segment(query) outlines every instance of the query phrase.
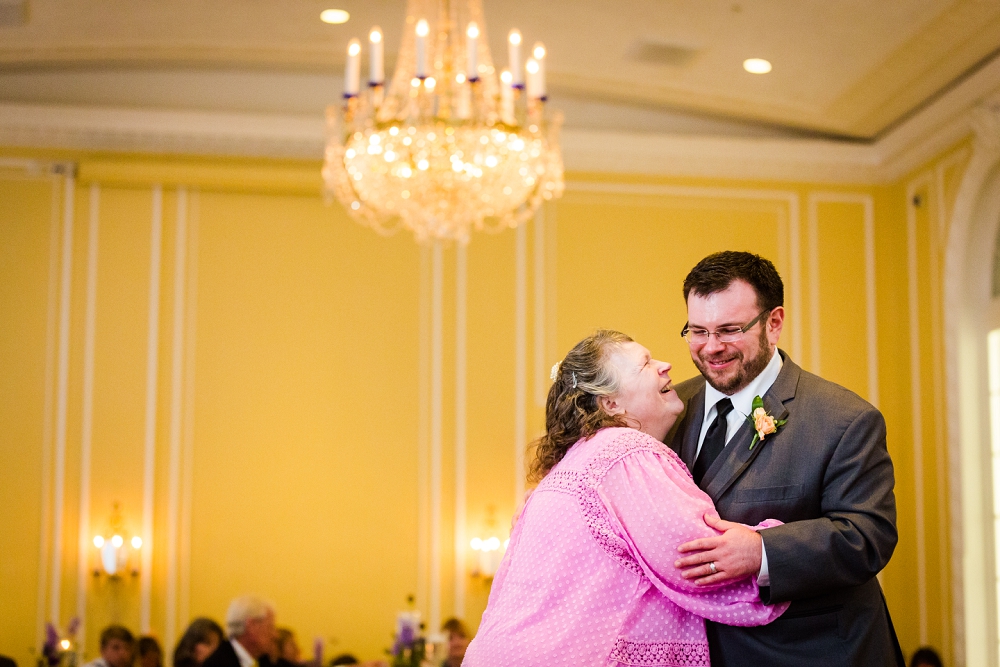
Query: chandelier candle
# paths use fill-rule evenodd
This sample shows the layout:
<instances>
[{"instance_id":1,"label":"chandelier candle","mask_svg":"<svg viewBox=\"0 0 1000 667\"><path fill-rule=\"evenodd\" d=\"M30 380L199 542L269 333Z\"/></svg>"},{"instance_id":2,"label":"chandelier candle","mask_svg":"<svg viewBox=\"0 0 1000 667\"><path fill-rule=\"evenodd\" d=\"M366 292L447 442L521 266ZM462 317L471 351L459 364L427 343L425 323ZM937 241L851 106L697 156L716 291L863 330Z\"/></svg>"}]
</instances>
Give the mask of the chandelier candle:
<instances>
[{"instance_id":1,"label":"chandelier candle","mask_svg":"<svg viewBox=\"0 0 1000 667\"><path fill-rule=\"evenodd\" d=\"M537 58L528 60L528 87L533 96L521 95L516 84L524 66L519 49L524 38L515 30L508 33L508 54L516 70L499 71L491 56L481 0L408 0L406 24L393 73L386 79L384 69L384 32L376 26L370 31L371 85L358 93L359 41L352 39L345 83L346 102L327 107L327 140L322 174L327 201L339 200L351 217L385 236L403 228L412 232L417 242L468 242L475 231L498 233L529 221L544 201L561 196L564 186L562 157L557 139L562 115L546 108L543 74Z\"/></svg>"},{"instance_id":2,"label":"chandelier candle","mask_svg":"<svg viewBox=\"0 0 1000 667\"><path fill-rule=\"evenodd\" d=\"M529 58L526 62L527 82L526 92L529 100L542 100L544 95L544 85L541 79L541 72L539 62L533 58Z\"/></svg>"},{"instance_id":3,"label":"chandelier candle","mask_svg":"<svg viewBox=\"0 0 1000 667\"><path fill-rule=\"evenodd\" d=\"M422 19L416 24L416 39L415 43L416 49L416 77L422 79L427 76L426 38L429 33L429 25L426 20Z\"/></svg>"},{"instance_id":4,"label":"chandelier candle","mask_svg":"<svg viewBox=\"0 0 1000 667\"><path fill-rule=\"evenodd\" d=\"M477 82L479 79L478 66L478 38L480 34L478 26L475 22L471 22L468 26L467 31L467 69L466 73L467 77L470 82Z\"/></svg>"},{"instance_id":5,"label":"chandelier candle","mask_svg":"<svg viewBox=\"0 0 1000 667\"><path fill-rule=\"evenodd\" d=\"M358 96L360 89L360 58L361 48L359 40L353 39L349 41L345 73L344 97L349 98Z\"/></svg>"},{"instance_id":6,"label":"chandelier candle","mask_svg":"<svg viewBox=\"0 0 1000 667\"><path fill-rule=\"evenodd\" d=\"M534 45L532 54L538 65L538 80L539 92L537 99L545 100L547 98L545 80L545 66L546 50L544 46L540 41Z\"/></svg>"},{"instance_id":7,"label":"chandelier candle","mask_svg":"<svg viewBox=\"0 0 1000 667\"><path fill-rule=\"evenodd\" d=\"M385 75L384 72L384 42L382 33L379 27L377 26L371 29L369 36L370 46L370 73L369 86L380 86L384 84Z\"/></svg>"},{"instance_id":8,"label":"chandelier candle","mask_svg":"<svg viewBox=\"0 0 1000 667\"><path fill-rule=\"evenodd\" d=\"M521 34L516 28L510 31L508 38L508 47L509 69L513 76L512 83L513 87L519 89L524 88L524 81L523 70L521 64L521 46L522 38Z\"/></svg>"},{"instance_id":9,"label":"chandelier candle","mask_svg":"<svg viewBox=\"0 0 1000 667\"><path fill-rule=\"evenodd\" d=\"M501 121L509 125L516 125L516 119L514 113L514 98L513 77L510 70L504 69L501 74Z\"/></svg>"}]
</instances>

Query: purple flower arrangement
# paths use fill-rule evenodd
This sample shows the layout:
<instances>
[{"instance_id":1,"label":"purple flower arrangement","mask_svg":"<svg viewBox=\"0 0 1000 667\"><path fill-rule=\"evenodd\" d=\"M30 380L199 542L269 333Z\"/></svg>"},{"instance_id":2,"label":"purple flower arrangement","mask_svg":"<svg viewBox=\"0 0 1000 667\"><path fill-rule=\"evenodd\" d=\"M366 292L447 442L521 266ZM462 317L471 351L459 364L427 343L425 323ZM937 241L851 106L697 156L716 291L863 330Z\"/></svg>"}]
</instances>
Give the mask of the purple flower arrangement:
<instances>
[{"instance_id":1,"label":"purple flower arrangement","mask_svg":"<svg viewBox=\"0 0 1000 667\"><path fill-rule=\"evenodd\" d=\"M64 633L61 637L56 627L51 623L46 624L46 638L41 651L38 662L38 667L56 667L60 665L64 667L71 667L76 664L75 636L80 626L79 618L74 617L70 621Z\"/></svg>"},{"instance_id":2,"label":"purple flower arrangement","mask_svg":"<svg viewBox=\"0 0 1000 667\"><path fill-rule=\"evenodd\" d=\"M425 657L425 640L419 634L421 628L419 612L415 611L401 612L397 615L397 629L392 649L389 651L392 657L392 667L420 667Z\"/></svg>"}]
</instances>

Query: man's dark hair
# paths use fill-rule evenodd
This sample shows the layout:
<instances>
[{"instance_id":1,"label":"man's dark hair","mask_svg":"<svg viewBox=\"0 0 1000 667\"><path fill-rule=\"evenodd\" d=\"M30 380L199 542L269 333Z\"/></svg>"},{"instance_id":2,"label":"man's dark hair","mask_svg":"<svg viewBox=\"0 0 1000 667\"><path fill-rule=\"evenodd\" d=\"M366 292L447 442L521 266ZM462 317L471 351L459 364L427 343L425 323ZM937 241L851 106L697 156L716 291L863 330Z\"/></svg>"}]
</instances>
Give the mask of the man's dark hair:
<instances>
[{"instance_id":1,"label":"man's dark hair","mask_svg":"<svg viewBox=\"0 0 1000 667\"><path fill-rule=\"evenodd\" d=\"M110 625L101 632L100 639L100 645L102 649L106 647L109 642L115 639L121 640L130 646L134 646L135 642L134 636L126 627L119 625Z\"/></svg>"},{"instance_id":2,"label":"man's dark hair","mask_svg":"<svg viewBox=\"0 0 1000 667\"><path fill-rule=\"evenodd\" d=\"M453 617L446 620L442 625L442 632L456 635L464 639L469 637L469 632L465 624L458 618Z\"/></svg>"},{"instance_id":3,"label":"man's dark hair","mask_svg":"<svg viewBox=\"0 0 1000 667\"><path fill-rule=\"evenodd\" d=\"M142 657L150 653L155 653L161 656L163 655L163 651L158 641L155 637L148 635L142 636L138 639L137 648L138 655Z\"/></svg>"},{"instance_id":4,"label":"man's dark hair","mask_svg":"<svg viewBox=\"0 0 1000 667\"><path fill-rule=\"evenodd\" d=\"M225 638L225 634L221 626L212 619L201 617L193 620L175 647L173 661L173 667L196 667L195 652L197 644L204 644L209 645L220 642Z\"/></svg>"},{"instance_id":5,"label":"man's dark hair","mask_svg":"<svg viewBox=\"0 0 1000 667\"><path fill-rule=\"evenodd\" d=\"M942 660L936 651L930 647L920 647L911 658L910 667L942 667Z\"/></svg>"},{"instance_id":6,"label":"man's dark hair","mask_svg":"<svg viewBox=\"0 0 1000 667\"><path fill-rule=\"evenodd\" d=\"M691 293L702 296L706 296L725 290L736 280L745 281L753 287L757 296L758 307L761 311L770 310L783 305L784 290L782 281L772 262L758 255L746 252L725 251L710 255L701 260L688 274L683 284L683 292L686 303Z\"/></svg>"}]
</instances>

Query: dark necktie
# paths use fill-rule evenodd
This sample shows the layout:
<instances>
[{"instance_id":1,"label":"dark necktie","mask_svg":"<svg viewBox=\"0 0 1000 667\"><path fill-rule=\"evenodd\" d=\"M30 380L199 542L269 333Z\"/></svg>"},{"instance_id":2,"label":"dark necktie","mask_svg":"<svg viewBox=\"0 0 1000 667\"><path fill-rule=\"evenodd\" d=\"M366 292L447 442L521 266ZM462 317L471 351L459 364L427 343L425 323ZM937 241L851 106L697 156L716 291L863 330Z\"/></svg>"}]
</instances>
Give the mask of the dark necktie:
<instances>
[{"instance_id":1,"label":"dark necktie","mask_svg":"<svg viewBox=\"0 0 1000 667\"><path fill-rule=\"evenodd\" d=\"M699 454L696 460L692 474L696 484L700 485L705 474L725 447L727 430L727 415L733 408L730 398L725 398L716 403L717 416L708 429Z\"/></svg>"}]
</instances>

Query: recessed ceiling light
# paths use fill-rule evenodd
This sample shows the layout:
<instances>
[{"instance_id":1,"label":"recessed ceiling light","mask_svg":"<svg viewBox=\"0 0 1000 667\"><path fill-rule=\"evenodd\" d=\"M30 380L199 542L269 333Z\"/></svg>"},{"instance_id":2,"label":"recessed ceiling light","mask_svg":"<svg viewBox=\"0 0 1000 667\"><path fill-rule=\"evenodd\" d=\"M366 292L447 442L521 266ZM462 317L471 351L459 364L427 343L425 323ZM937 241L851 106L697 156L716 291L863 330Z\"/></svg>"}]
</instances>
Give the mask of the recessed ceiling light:
<instances>
[{"instance_id":1,"label":"recessed ceiling light","mask_svg":"<svg viewBox=\"0 0 1000 667\"><path fill-rule=\"evenodd\" d=\"M341 24L345 23L349 20L350 16L349 12L341 9L327 9L322 11L320 17L323 22L331 24Z\"/></svg>"},{"instance_id":2,"label":"recessed ceiling light","mask_svg":"<svg viewBox=\"0 0 1000 667\"><path fill-rule=\"evenodd\" d=\"M756 74L764 74L768 73L772 70L772 66L770 62L764 59L756 58L752 58L744 61L743 64L744 69L748 72Z\"/></svg>"}]
</instances>

